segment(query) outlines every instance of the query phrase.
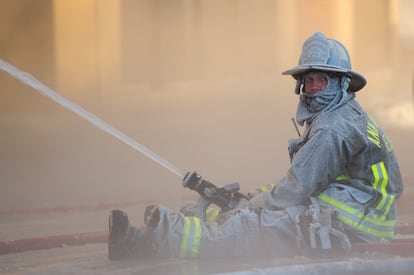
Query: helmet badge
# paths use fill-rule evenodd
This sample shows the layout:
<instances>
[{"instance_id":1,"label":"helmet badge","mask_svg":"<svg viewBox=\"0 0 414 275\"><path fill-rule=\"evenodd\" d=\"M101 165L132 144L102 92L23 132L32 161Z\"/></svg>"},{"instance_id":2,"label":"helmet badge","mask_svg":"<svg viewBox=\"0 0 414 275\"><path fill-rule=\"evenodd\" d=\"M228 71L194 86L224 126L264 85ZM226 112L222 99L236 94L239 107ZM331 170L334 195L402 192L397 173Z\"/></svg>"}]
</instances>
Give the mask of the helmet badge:
<instances>
[{"instance_id":1,"label":"helmet badge","mask_svg":"<svg viewBox=\"0 0 414 275\"><path fill-rule=\"evenodd\" d=\"M318 32L309 39L304 43L301 57L300 64L327 64L330 57L330 44L328 40L324 37L322 33Z\"/></svg>"}]
</instances>

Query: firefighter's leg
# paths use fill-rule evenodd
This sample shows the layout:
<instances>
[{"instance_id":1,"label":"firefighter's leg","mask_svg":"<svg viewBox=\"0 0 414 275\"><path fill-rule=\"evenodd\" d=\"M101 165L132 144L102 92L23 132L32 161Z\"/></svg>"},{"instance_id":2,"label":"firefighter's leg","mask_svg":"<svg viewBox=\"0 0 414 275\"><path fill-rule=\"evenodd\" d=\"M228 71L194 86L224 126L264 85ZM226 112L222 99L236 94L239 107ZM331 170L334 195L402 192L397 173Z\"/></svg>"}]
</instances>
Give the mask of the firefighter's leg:
<instances>
[{"instance_id":1,"label":"firefighter's leg","mask_svg":"<svg viewBox=\"0 0 414 275\"><path fill-rule=\"evenodd\" d=\"M169 211L166 207L160 206L156 206L151 209L150 217L146 219L147 225L151 230L151 236L152 246L158 256L177 257L218 257L241 256L290 256L299 254L297 246L297 232L295 224L286 211L272 211L268 210L256 211L249 209L240 209L235 211L223 222L210 222L205 223L198 218L185 216L181 213L174 213Z\"/></svg>"},{"instance_id":2,"label":"firefighter's leg","mask_svg":"<svg viewBox=\"0 0 414 275\"><path fill-rule=\"evenodd\" d=\"M179 211L181 213L185 216L197 216L197 210L198 210L197 206L197 202L193 201L188 201L182 206L181 207ZM216 220L220 213L220 211L217 207L210 205L205 211L205 221L208 222L212 222Z\"/></svg>"},{"instance_id":3,"label":"firefighter's leg","mask_svg":"<svg viewBox=\"0 0 414 275\"><path fill-rule=\"evenodd\" d=\"M109 225L108 248L108 258L111 260L119 260L137 256L150 256L152 253L148 229L144 228L139 229L132 226L129 222L127 214L120 210L112 210L109 217Z\"/></svg>"}]
</instances>

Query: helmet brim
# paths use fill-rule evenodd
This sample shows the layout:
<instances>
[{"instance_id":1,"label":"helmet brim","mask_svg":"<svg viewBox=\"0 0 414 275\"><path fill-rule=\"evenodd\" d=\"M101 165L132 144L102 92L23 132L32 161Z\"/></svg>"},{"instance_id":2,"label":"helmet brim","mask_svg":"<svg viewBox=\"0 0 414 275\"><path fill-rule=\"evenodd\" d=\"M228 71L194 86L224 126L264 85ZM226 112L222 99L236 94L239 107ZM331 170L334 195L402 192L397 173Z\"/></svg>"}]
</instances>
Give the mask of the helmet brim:
<instances>
[{"instance_id":1,"label":"helmet brim","mask_svg":"<svg viewBox=\"0 0 414 275\"><path fill-rule=\"evenodd\" d=\"M292 77L296 79L300 76L307 72L312 70L319 71L331 72L350 75L351 81L349 88L349 91L356 92L360 90L365 86L367 82L365 78L360 74L352 70L348 70L343 68L330 65L325 66L320 64L307 64L305 65L300 65L293 68L289 70L282 72L282 75L292 75Z\"/></svg>"}]
</instances>

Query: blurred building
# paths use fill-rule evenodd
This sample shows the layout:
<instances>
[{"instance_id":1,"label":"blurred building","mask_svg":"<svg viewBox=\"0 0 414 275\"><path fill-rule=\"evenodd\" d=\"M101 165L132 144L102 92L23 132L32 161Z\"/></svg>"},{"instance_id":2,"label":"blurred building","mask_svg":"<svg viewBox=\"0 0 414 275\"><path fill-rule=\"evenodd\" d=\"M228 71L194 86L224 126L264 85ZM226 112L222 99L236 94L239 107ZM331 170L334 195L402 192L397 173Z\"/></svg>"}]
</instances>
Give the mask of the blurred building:
<instances>
[{"instance_id":1,"label":"blurred building","mask_svg":"<svg viewBox=\"0 0 414 275\"><path fill-rule=\"evenodd\" d=\"M272 181L284 175L289 164L285 141L296 134L290 119L294 115L297 99L293 94L293 79L279 74L297 63L303 40L317 30L344 43L350 52L354 68L368 78L368 85L357 97L375 118L414 128L413 104L405 104L412 100L414 61L414 1L405 0L92 0L2 0L0 12L0 58L33 75L42 82L144 144L183 169L196 169L218 185L237 180L245 191ZM120 201L161 195L186 194L168 171L88 124L83 120L0 71L1 92L0 109L0 208L62 204L84 203L92 201ZM402 170L411 174L412 138L398 130L390 135L402 161Z\"/></svg>"},{"instance_id":2,"label":"blurred building","mask_svg":"<svg viewBox=\"0 0 414 275\"><path fill-rule=\"evenodd\" d=\"M219 78L243 78L263 73L275 72L291 66L300 49L301 42L314 31L319 30L344 42L350 51L355 66L363 71L394 67L407 55L396 53L405 45L412 45L405 50L412 52L414 37L414 25L411 13L414 8L411 0L368 0L364 1L324 0L309 1L263 0L252 1L234 0L219 1L199 0L112 0L108 1L90 0L42 0L34 1L17 0L2 2L0 21L0 57L33 74L53 87L77 101L104 106L118 100L133 100L134 96L142 92L163 91L181 84ZM12 111L14 106L22 104L10 98L0 109L2 113ZM24 103L27 111L38 109L32 103ZM20 96L9 92L7 96L12 98Z\"/></svg>"}]
</instances>

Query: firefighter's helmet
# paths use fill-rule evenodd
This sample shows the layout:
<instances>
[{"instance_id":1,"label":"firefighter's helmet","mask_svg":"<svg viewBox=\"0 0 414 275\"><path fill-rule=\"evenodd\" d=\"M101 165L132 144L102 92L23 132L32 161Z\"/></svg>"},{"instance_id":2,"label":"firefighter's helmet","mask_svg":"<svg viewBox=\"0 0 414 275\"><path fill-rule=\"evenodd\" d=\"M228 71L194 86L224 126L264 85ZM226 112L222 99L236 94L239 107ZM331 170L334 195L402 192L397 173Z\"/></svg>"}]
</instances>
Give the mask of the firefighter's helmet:
<instances>
[{"instance_id":1,"label":"firefighter's helmet","mask_svg":"<svg viewBox=\"0 0 414 275\"><path fill-rule=\"evenodd\" d=\"M299 65L282 73L284 75L292 75L295 79L299 79L305 72L313 70L330 72L347 75L351 80L349 88L349 91L356 92L363 88L366 84L366 79L360 74L352 70L350 59L347 49L337 40L327 38L322 32L316 32L304 42L299 62Z\"/></svg>"}]
</instances>

